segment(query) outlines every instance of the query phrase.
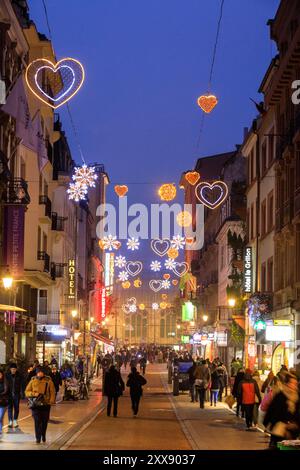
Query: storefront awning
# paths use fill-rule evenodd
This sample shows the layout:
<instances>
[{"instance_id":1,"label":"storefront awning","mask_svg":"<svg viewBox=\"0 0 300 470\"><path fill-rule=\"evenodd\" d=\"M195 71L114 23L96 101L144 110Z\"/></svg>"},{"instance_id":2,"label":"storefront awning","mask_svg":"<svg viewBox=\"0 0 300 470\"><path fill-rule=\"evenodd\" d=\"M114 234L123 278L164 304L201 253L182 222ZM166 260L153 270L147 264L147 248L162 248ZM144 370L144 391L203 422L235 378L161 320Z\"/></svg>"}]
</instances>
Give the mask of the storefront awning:
<instances>
[{"instance_id":1,"label":"storefront awning","mask_svg":"<svg viewBox=\"0 0 300 470\"><path fill-rule=\"evenodd\" d=\"M94 332L92 332L90 333L93 338L106 344L112 346L114 346L114 342L105 337Z\"/></svg>"},{"instance_id":2,"label":"storefront awning","mask_svg":"<svg viewBox=\"0 0 300 470\"><path fill-rule=\"evenodd\" d=\"M2 304L0 304L0 311L4 311L19 312L26 312L26 310L22 308L15 306L8 305Z\"/></svg>"}]
</instances>

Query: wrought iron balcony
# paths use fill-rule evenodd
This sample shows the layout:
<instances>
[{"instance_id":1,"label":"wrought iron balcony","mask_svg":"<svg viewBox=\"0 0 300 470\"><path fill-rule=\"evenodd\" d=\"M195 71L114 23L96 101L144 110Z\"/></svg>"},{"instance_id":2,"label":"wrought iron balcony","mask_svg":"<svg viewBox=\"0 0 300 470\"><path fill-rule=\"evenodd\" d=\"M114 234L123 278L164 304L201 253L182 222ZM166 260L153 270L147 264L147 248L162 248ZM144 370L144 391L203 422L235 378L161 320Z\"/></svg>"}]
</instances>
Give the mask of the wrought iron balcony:
<instances>
[{"instance_id":1,"label":"wrought iron balcony","mask_svg":"<svg viewBox=\"0 0 300 470\"><path fill-rule=\"evenodd\" d=\"M43 260L44 262L44 272L50 272L50 256L44 251L38 251L37 255L37 259L39 260Z\"/></svg>"},{"instance_id":2,"label":"wrought iron balcony","mask_svg":"<svg viewBox=\"0 0 300 470\"><path fill-rule=\"evenodd\" d=\"M56 312L50 311L44 311L42 312L38 312L37 317L37 322L38 324L53 325L59 325L61 320L61 315L59 311L54 311Z\"/></svg>"},{"instance_id":3,"label":"wrought iron balcony","mask_svg":"<svg viewBox=\"0 0 300 470\"><path fill-rule=\"evenodd\" d=\"M39 196L39 204L41 205L45 205L45 216L49 218L50 220L52 217L52 204L50 199L46 195L43 195Z\"/></svg>"},{"instance_id":4,"label":"wrought iron balcony","mask_svg":"<svg viewBox=\"0 0 300 470\"><path fill-rule=\"evenodd\" d=\"M56 278L60 278L64 277L64 269L66 265L66 263L56 263L52 262L51 265L51 276L54 281Z\"/></svg>"},{"instance_id":5,"label":"wrought iron balcony","mask_svg":"<svg viewBox=\"0 0 300 470\"><path fill-rule=\"evenodd\" d=\"M67 219L64 217L60 217L56 212L52 212L52 224L51 229L57 231L64 231L64 221Z\"/></svg>"},{"instance_id":6,"label":"wrought iron balcony","mask_svg":"<svg viewBox=\"0 0 300 470\"><path fill-rule=\"evenodd\" d=\"M28 193L28 186L25 180L21 178L11 178L6 184L6 186L2 194L2 199L5 204L14 204L26 205L30 203L30 197Z\"/></svg>"}]
</instances>

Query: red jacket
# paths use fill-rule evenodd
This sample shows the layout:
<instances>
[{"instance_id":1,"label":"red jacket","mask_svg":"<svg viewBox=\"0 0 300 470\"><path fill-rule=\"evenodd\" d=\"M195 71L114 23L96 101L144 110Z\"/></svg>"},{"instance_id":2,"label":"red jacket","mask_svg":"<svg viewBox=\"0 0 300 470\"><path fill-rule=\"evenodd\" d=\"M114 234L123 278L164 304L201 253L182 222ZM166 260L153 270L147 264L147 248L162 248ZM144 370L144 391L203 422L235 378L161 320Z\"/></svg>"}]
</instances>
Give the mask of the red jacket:
<instances>
[{"instance_id":1,"label":"red jacket","mask_svg":"<svg viewBox=\"0 0 300 470\"><path fill-rule=\"evenodd\" d=\"M255 396L256 394L260 403L261 399L260 393L257 382L254 379L250 378L252 379L245 379L240 382L238 389L238 395L240 400L239 401L244 405L250 405L255 404Z\"/></svg>"}]
</instances>

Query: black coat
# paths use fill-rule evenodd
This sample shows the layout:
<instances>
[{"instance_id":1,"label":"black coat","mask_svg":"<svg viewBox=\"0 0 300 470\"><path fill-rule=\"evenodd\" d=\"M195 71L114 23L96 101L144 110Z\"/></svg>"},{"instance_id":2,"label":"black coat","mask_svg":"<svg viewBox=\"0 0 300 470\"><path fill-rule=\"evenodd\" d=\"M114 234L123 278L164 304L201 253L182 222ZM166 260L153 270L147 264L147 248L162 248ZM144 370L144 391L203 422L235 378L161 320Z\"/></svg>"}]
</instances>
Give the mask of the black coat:
<instances>
[{"instance_id":1,"label":"black coat","mask_svg":"<svg viewBox=\"0 0 300 470\"><path fill-rule=\"evenodd\" d=\"M17 371L15 375L11 374L9 371L6 375L7 382L8 388L8 394L9 398L18 397L19 399L23 392L23 378L21 374Z\"/></svg>"},{"instance_id":2,"label":"black coat","mask_svg":"<svg viewBox=\"0 0 300 470\"><path fill-rule=\"evenodd\" d=\"M58 371L55 373L52 372L50 377L51 377L52 380L56 391L57 393L59 390L59 386L62 385L62 381L60 373Z\"/></svg>"},{"instance_id":3,"label":"black coat","mask_svg":"<svg viewBox=\"0 0 300 470\"><path fill-rule=\"evenodd\" d=\"M195 382L195 378L194 373L196 368L196 364L193 364L188 370L187 372L189 376L189 382L192 386Z\"/></svg>"},{"instance_id":4,"label":"black coat","mask_svg":"<svg viewBox=\"0 0 300 470\"><path fill-rule=\"evenodd\" d=\"M110 370L105 374L104 387L104 392L106 396L116 397L121 396L125 388L125 385L122 379L120 372L115 369L114 370Z\"/></svg>"},{"instance_id":5,"label":"black coat","mask_svg":"<svg viewBox=\"0 0 300 470\"><path fill-rule=\"evenodd\" d=\"M221 378L219 373L218 370L215 370L215 371L211 373L211 390L220 390L221 386Z\"/></svg>"},{"instance_id":6,"label":"black coat","mask_svg":"<svg viewBox=\"0 0 300 470\"><path fill-rule=\"evenodd\" d=\"M273 427L277 422L282 422L286 423L289 421L297 423L300 428L300 401L298 400L295 413L293 414L288 410L287 399L283 392L280 391L275 395L270 404L267 410L263 423L266 427L270 425L271 432Z\"/></svg>"},{"instance_id":7,"label":"black coat","mask_svg":"<svg viewBox=\"0 0 300 470\"><path fill-rule=\"evenodd\" d=\"M127 384L126 384L130 389L130 394L134 396L141 396L143 392L142 386L146 384L147 382L145 378L137 372L138 373L130 373L128 377Z\"/></svg>"},{"instance_id":8,"label":"black coat","mask_svg":"<svg viewBox=\"0 0 300 470\"><path fill-rule=\"evenodd\" d=\"M235 378L234 383L232 390L232 394L236 399L238 395L238 390L239 384L244 378L245 374L244 372L238 372Z\"/></svg>"}]
</instances>

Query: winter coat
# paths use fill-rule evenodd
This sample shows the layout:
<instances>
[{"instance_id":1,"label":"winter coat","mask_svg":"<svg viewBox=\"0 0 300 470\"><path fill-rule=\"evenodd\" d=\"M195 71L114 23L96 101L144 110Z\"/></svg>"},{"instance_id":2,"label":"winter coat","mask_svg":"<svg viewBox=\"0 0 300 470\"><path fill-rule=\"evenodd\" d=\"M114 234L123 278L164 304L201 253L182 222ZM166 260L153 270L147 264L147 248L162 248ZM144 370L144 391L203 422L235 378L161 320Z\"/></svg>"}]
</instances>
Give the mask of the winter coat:
<instances>
[{"instance_id":1,"label":"winter coat","mask_svg":"<svg viewBox=\"0 0 300 470\"><path fill-rule=\"evenodd\" d=\"M238 372L235 378L234 383L232 390L232 394L236 399L238 395L238 387L240 382L244 379L245 373L243 372Z\"/></svg>"},{"instance_id":2,"label":"winter coat","mask_svg":"<svg viewBox=\"0 0 300 470\"><path fill-rule=\"evenodd\" d=\"M200 388L207 388L210 382L210 372L209 368L204 365L197 365L194 373L196 387L197 385L197 380L201 380L203 382Z\"/></svg>"},{"instance_id":3,"label":"winter coat","mask_svg":"<svg viewBox=\"0 0 300 470\"><path fill-rule=\"evenodd\" d=\"M196 364L193 364L188 370L187 372L189 376L189 382L192 386L195 382L195 377L194 375L196 367Z\"/></svg>"},{"instance_id":4,"label":"winter coat","mask_svg":"<svg viewBox=\"0 0 300 470\"><path fill-rule=\"evenodd\" d=\"M21 374L17 371L15 374L11 374L11 372L8 372L6 376L8 388L8 394L9 398L20 398L21 395L23 390L23 378Z\"/></svg>"},{"instance_id":5,"label":"winter coat","mask_svg":"<svg viewBox=\"0 0 300 470\"><path fill-rule=\"evenodd\" d=\"M104 392L106 396L115 397L121 396L125 388L125 385L122 379L120 372L115 369L106 372L105 376L104 385Z\"/></svg>"},{"instance_id":6,"label":"winter coat","mask_svg":"<svg viewBox=\"0 0 300 470\"><path fill-rule=\"evenodd\" d=\"M57 393L59 390L59 386L63 385L62 384L62 380L61 375L58 371L55 373L52 372L50 377L51 377L52 380L56 391Z\"/></svg>"},{"instance_id":7,"label":"winter coat","mask_svg":"<svg viewBox=\"0 0 300 470\"><path fill-rule=\"evenodd\" d=\"M5 407L7 406L8 390L8 386L6 378L5 377L1 380L0 381L0 407Z\"/></svg>"},{"instance_id":8,"label":"winter coat","mask_svg":"<svg viewBox=\"0 0 300 470\"><path fill-rule=\"evenodd\" d=\"M38 396L39 394L44 396L44 401L45 399L46 404L50 405L55 404L55 388L53 383L50 377L46 376L40 379L36 377L33 377L26 387L25 394L26 397L29 398Z\"/></svg>"},{"instance_id":9,"label":"winter coat","mask_svg":"<svg viewBox=\"0 0 300 470\"><path fill-rule=\"evenodd\" d=\"M238 395L239 402L243 404L244 405L251 405L255 404L256 400L256 395L258 399L259 404L261 401L261 397L259 389L256 381L250 376L250 377L246 375L244 379L239 383L237 395Z\"/></svg>"},{"instance_id":10,"label":"winter coat","mask_svg":"<svg viewBox=\"0 0 300 470\"><path fill-rule=\"evenodd\" d=\"M261 379L257 376L253 376L253 378L257 383L259 390L261 391L263 383ZM259 403L260 401L256 395L255 402L255 403Z\"/></svg>"},{"instance_id":11,"label":"winter coat","mask_svg":"<svg viewBox=\"0 0 300 470\"><path fill-rule=\"evenodd\" d=\"M281 422L284 423L292 422L297 424L300 428L300 401L298 400L295 411L296 412L292 413L288 410L287 397L281 390L273 397L268 407L263 423L265 427L269 428L269 429L272 434L272 430L276 424ZM294 434L298 435L299 431Z\"/></svg>"},{"instance_id":12,"label":"winter coat","mask_svg":"<svg viewBox=\"0 0 300 470\"><path fill-rule=\"evenodd\" d=\"M221 386L221 378L219 373L218 370L214 370L211 374L211 385L210 389L216 391L216 390L220 390Z\"/></svg>"},{"instance_id":13,"label":"winter coat","mask_svg":"<svg viewBox=\"0 0 300 470\"><path fill-rule=\"evenodd\" d=\"M135 396L141 396L143 393L142 385L146 385L147 382L145 378L137 372L135 373L131 373L128 375L128 379L126 385L126 386L130 388L130 395Z\"/></svg>"}]
</instances>

